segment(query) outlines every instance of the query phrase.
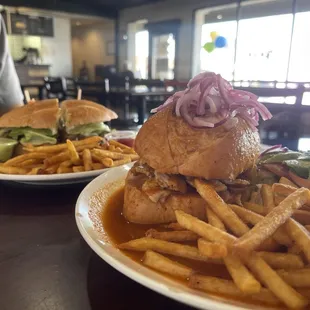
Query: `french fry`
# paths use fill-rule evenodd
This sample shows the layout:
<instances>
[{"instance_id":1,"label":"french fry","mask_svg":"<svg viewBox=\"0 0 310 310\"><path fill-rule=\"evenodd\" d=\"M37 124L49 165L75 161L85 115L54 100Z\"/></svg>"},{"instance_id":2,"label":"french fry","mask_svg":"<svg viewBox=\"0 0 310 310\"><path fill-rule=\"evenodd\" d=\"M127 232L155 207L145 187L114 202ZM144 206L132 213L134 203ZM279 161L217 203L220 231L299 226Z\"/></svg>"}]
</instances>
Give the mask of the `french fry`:
<instances>
[{"instance_id":1,"label":"french fry","mask_svg":"<svg viewBox=\"0 0 310 310\"><path fill-rule=\"evenodd\" d=\"M123 144L118 142L118 141L113 140L109 140L109 144L112 145L116 146L114 147L119 147L124 150L124 153L133 154L135 154L135 150L134 152L133 148L131 148Z\"/></svg>"},{"instance_id":2,"label":"french fry","mask_svg":"<svg viewBox=\"0 0 310 310\"><path fill-rule=\"evenodd\" d=\"M3 166L14 166L26 160L31 159L43 159L47 157L47 154L45 153L38 153L34 152L36 153L29 153L14 157L11 159L10 159L3 164Z\"/></svg>"},{"instance_id":3,"label":"french fry","mask_svg":"<svg viewBox=\"0 0 310 310\"><path fill-rule=\"evenodd\" d=\"M258 192L253 191L251 194L249 202L252 203L256 203L256 199L258 195Z\"/></svg>"},{"instance_id":4,"label":"french fry","mask_svg":"<svg viewBox=\"0 0 310 310\"><path fill-rule=\"evenodd\" d=\"M230 254L223 258L225 265L236 285L242 292L248 294L252 294L259 293L261 289L261 285L255 278L239 258Z\"/></svg>"},{"instance_id":5,"label":"french fry","mask_svg":"<svg viewBox=\"0 0 310 310\"><path fill-rule=\"evenodd\" d=\"M56 173L59 166L59 163L55 163L57 164L54 164L50 166L47 168L45 168L44 172L48 174L52 174Z\"/></svg>"},{"instance_id":6,"label":"french fry","mask_svg":"<svg viewBox=\"0 0 310 310\"><path fill-rule=\"evenodd\" d=\"M245 208L249 210L258 214L263 215L265 214L265 210L264 206L256 204L257 203L247 203L246 201L243 205Z\"/></svg>"},{"instance_id":7,"label":"french fry","mask_svg":"<svg viewBox=\"0 0 310 310\"><path fill-rule=\"evenodd\" d=\"M114 164L112 159L110 158L103 158L101 161L104 166L109 168L114 166L112 165Z\"/></svg>"},{"instance_id":8,"label":"french fry","mask_svg":"<svg viewBox=\"0 0 310 310\"><path fill-rule=\"evenodd\" d=\"M71 161L75 164L76 161L77 163L80 159L78 152L77 152L75 147L73 143L69 140L67 138L66 144L67 144L68 151Z\"/></svg>"},{"instance_id":9,"label":"french fry","mask_svg":"<svg viewBox=\"0 0 310 310\"><path fill-rule=\"evenodd\" d=\"M195 247L162 240L155 239L149 238L144 237L144 238L137 239L118 245L119 248L125 250L143 251L151 250L162 253L170 255L182 257L190 259L195 260L214 263L222 263L221 260L210 259L206 257L199 253L198 249Z\"/></svg>"},{"instance_id":10,"label":"french fry","mask_svg":"<svg viewBox=\"0 0 310 310\"><path fill-rule=\"evenodd\" d=\"M92 163L92 170L100 170L105 168L105 166L101 163Z\"/></svg>"},{"instance_id":11,"label":"french fry","mask_svg":"<svg viewBox=\"0 0 310 310\"><path fill-rule=\"evenodd\" d=\"M120 153L124 153L124 151L119 147L117 147L116 146L115 151Z\"/></svg>"},{"instance_id":12,"label":"french fry","mask_svg":"<svg viewBox=\"0 0 310 310\"><path fill-rule=\"evenodd\" d=\"M207 217L209 224L223 231L227 231L226 230L225 226L221 219L214 213L210 207L206 207L206 211Z\"/></svg>"},{"instance_id":13,"label":"french fry","mask_svg":"<svg viewBox=\"0 0 310 310\"><path fill-rule=\"evenodd\" d=\"M298 255L302 252L300 248L297 244L293 244L292 246L288 248L288 253L294 254Z\"/></svg>"},{"instance_id":14,"label":"french fry","mask_svg":"<svg viewBox=\"0 0 310 310\"><path fill-rule=\"evenodd\" d=\"M104 150L96 148L94 149L93 150L93 154L94 154L102 158L110 158L114 160L118 160L127 158L131 158L127 155L115 152L107 151L109 150Z\"/></svg>"},{"instance_id":15,"label":"french fry","mask_svg":"<svg viewBox=\"0 0 310 310\"><path fill-rule=\"evenodd\" d=\"M274 201L276 206L277 206L288 196L284 196L277 193L274 193Z\"/></svg>"},{"instance_id":16,"label":"french fry","mask_svg":"<svg viewBox=\"0 0 310 310\"><path fill-rule=\"evenodd\" d=\"M178 222L182 227L195 233L205 239L209 241L221 243L225 244L229 244L233 243L236 239L235 237L215 227L214 227L207 223L202 221L197 218L190 215L180 210L175 211L176 218Z\"/></svg>"},{"instance_id":17,"label":"french fry","mask_svg":"<svg viewBox=\"0 0 310 310\"><path fill-rule=\"evenodd\" d=\"M55 155L48 157L44 160L44 163L46 167L56 164L59 164L60 166L61 162L62 162L66 161L70 159L70 155L69 155L68 151L64 151L64 152L59 153Z\"/></svg>"},{"instance_id":18,"label":"french fry","mask_svg":"<svg viewBox=\"0 0 310 310\"><path fill-rule=\"evenodd\" d=\"M92 169L92 159L91 154L89 149L84 149L82 154L84 166L85 171L91 171Z\"/></svg>"},{"instance_id":19,"label":"french fry","mask_svg":"<svg viewBox=\"0 0 310 310\"><path fill-rule=\"evenodd\" d=\"M50 154L51 153L56 153L64 151L67 148L65 143L61 144L54 145L40 146L36 147L32 146L28 146L23 148L25 150L29 152L41 152Z\"/></svg>"},{"instance_id":20,"label":"french fry","mask_svg":"<svg viewBox=\"0 0 310 310\"><path fill-rule=\"evenodd\" d=\"M263 252L257 252L257 256L258 255L264 259L272 268L279 269L294 269L303 268L304 264L300 256L298 255L287 253L283 253Z\"/></svg>"},{"instance_id":21,"label":"french fry","mask_svg":"<svg viewBox=\"0 0 310 310\"><path fill-rule=\"evenodd\" d=\"M250 301L254 301L269 304L275 306L280 304L280 302L268 289L262 288L259 293L249 295L243 292L230 280L226 280L214 277L207 276L203 276L198 274L192 274L190 277L189 286L193 288L198 289L210 293L233 297L241 299L246 299Z\"/></svg>"},{"instance_id":22,"label":"french fry","mask_svg":"<svg viewBox=\"0 0 310 310\"><path fill-rule=\"evenodd\" d=\"M77 152L83 152L84 149L91 149L99 147L99 143L94 143L90 144L86 144L77 146L75 146Z\"/></svg>"},{"instance_id":23,"label":"french fry","mask_svg":"<svg viewBox=\"0 0 310 310\"><path fill-rule=\"evenodd\" d=\"M139 155L135 154L126 154L126 159L128 156L131 160L132 161L140 160L139 159Z\"/></svg>"},{"instance_id":24,"label":"french fry","mask_svg":"<svg viewBox=\"0 0 310 310\"><path fill-rule=\"evenodd\" d=\"M206 201L208 205L214 212L234 234L238 236L242 236L244 234L249 231L248 226L243 223L240 219L227 205L222 199L215 191L212 186L198 179L195 179L194 183L197 190L201 197Z\"/></svg>"},{"instance_id":25,"label":"french fry","mask_svg":"<svg viewBox=\"0 0 310 310\"><path fill-rule=\"evenodd\" d=\"M184 231L184 228L178 223L169 223L171 224L163 225L164 228L171 229L177 231Z\"/></svg>"},{"instance_id":26,"label":"french fry","mask_svg":"<svg viewBox=\"0 0 310 310\"><path fill-rule=\"evenodd\" d=\"M279 181L279 183L286 185L288 185L296 188L297 190L299 187L297 185L285 177L281 177Z\"/></svg>"},{"instance_id":27,"label":"french fry","mask_svg":"<svg viewBox=\"0 0 310 310\"><path fill-rule=\"evenodd\" d=\"M109 145L108 150L114 152L116 148L114 145Z\"/></svg>"},{"instance_id":28,"label":"french fry","mask_svg":"<svg viewBox=\"0 0 310 310\"><path fill-rule=\"evenodd\" d=\"M310 268L302 268L304 269L292 270L286 270L282 269L277 271L281 278L289 284L297 288L310 287Z\"/></svg>"},{"instance_id":29,"label":"french fry","mask_svg":"<svg viewBox=\"0 0 310 310\"><path fill-rule=\"evenodd\" d=\"M234 212L245 222L250 224L255 225L264 218L263 216L246 209L236 205L229 205ZM284 227L279 227L275 232L272 237L278 243L289 247L292 246L292 241L287 234L287 233Z\"/></svg>"},{"instance_id":30,"label":"french fry","mask_svg":"<svg viewBox=\"0 0 310 310\"><path fill-rule=\"evenodd\" d=\"M158 271L169 274L176 277L180 278L185 279L185 280L189 278L192 272L192 269L188 267L177 262L171 260L160 254L156 253L152 251L146 251L146 252L142 260L143 264Z\"/></svg>"},{"instance_id":31,"label":"french fry","mask_svg":"<svg viewBox=\"0 0 310 310\"><path fill-rule=\"evenodd\" d=\"M176 210L175 212L178 223L185 228L192 231L206 239L210 241L224 244L224 245L233 243L236 239L235 237L196 218L180 210ZM260 289L260 285L251 274L243 264L237 256L233 256L228 262L233 266L230 271L232 271L231 275L239 289L243 291L252 292ZM200 241L200 246L199 250L203 250L203 241ZM241 276L240 278L237 271L237 265L240 272ZM233 259L234 263L231 263Z\"/></svg>"},{"instance_id":32,"label":"french fry","mask_svg":"<svg viewBox=\"0 0 310 310\"><path fill-rule=\"evenodd\" d=\"M18 167L25 167L40 163L42 159L28 159L26 160L16 164L15 166Z\"/></svg>"},{"instance_id":33,"label":"french fry","mask_svg":"<svg viewBox=\"0 0 310 310\"><path fill-rule=\"evenodd\" d=\"M275 206L273 194L271 186L267 184L263 184L261 188L261 193L263 201L263 202L265 209L265 213L269 213Z\"/></svg>"},{"instance_id":34,"label":"french fry","mask_svg":"<svg viewBox=\"0 0 310 310\"><path fill-rule=\"evenodd\" d=\"M195 241L198 239L198 235L190 231L174 231L164 232L160 232L154 229L150 229L145 233L146 237L157 239L174 242L178 242Z\"/></svg>"},{"instance_id":35,"label":"french fry","mask_svg":"<svg viewBox=\"0 0 310 310\"><path fill-rule=\"evenodd\" d=\"M296 191L296 188L288 185L278 183L274 183L272 186L272 189L274 193L280 195L284 196L288 196Z\"/></svg>"},{"instance_id":36,"label":"french fry","mask_svg":"<svg viewBox=\"0 0 310 310\"><path fill-rule=\"evenodd\" d=\"M66 143L62 143L62 144L43 146L34 147L32 146L27 146L26 149L31 152L35 152L54 153L61 152L66 150L67 149L67 145ZM72 141L75 147L78 147L86 145L98 145L99 143L104 141L102 137L96 136L91 136L93 137L86 138L82 140L74 141Z\"/></svg>"},{"instance_id":37,"label":"french fry","mask_svg":"<svg viewBox=\"0 0 310 310\"><path fill-rule=\"evenodd\" d=\"M72 168L73 172L84 172L85 170L84 166L73 166Z\"/></svg>"},{"instance_id":38,"label":"french fry","mask_svg":"<svg viewBox=\"0 0 310 310\"><path fill-rule=\"evenodd\" d=\"M56 172L58 174L69 173L73 172L73 168L71 167L67 167L59 166Z\"/></svg>"},{"instance_id":39,"label":"french fry","mask_svg":"<svg viewBox=\"0 0 310 310\"><path fill-rule=\"evenodd\" d=\"M223 258L227 256L228 254L227 248L224 244L218 243L212 243L201 238L199 239L198 240L198 246L199 252L208 257L213 258Z\"/></svg>"},{"instance_id":40,"label":"french fry","mask_svg":"<svg viewBox=\"0 0 310 310\"><path fill-rule=\"evenodd\" d=\"M281 300L288 306L292 306L297 308L307 304L307 300L282 280L272 268L260 257L254 253L251 255L242 257L246 265L257 275L264 285L268 288ZM198 234L211 241L224 243L229 245L237 238L224 232L187 214L179 210L175 211L177 219L181 226ZM212 227L213 233L211 233L210 227Z\"/></svg>"},{"instance_id":41,"label":"french fry","mask_svg":"<svg viewBox=\"0 0 310 310\"><path fill-rule=\"evenodd\" d=\"M251 256L244 257L244 261L251 271L255 274L262 284L267 288L284 303L290 308L302 308L309 303L308 299L303 296L294 289L289 285L263 260L257 253L253 252Z\"/></svg>"},{"instance_id":42,"label":"french fry","mask_svg":"<svg viewBox=\"0 0 310 310\"><path fill-rule=\"evenodd\" d=\"M115 167L123 165L131 162L131 159L129 158L124 158L126 159L119 160L115 160L113 163L113 167Z\"/></svg>"},{"instance_id":43,"label":"french fry","mask_svg":"<svg viewBox=\"0 0 310 310\"><path fill-rule=\"evenodd\" d=\"M296 210L292 216L292 218L303 225L306 225L310 224L310 212L305 210Z\"/></svg>"},{"instance_id":44,"label":"french fry","mask_svg":"<svg viewBox=\"0 0 310 310\"><path fill-rule=\"evenodd\" d=\"M41 173L39 172L43 169L39 167L35 167L37 168L32 168L30 171L29 173L28 171L28 175L37 175Z\"/></svg>"},{"instance_id":45,"label":"french fry","mask_svg":"<svg viewBox=\"0 0 310 310\"><path fill-rule=\"evenodd\" d=\"M60 166L63 167L72 167L73 165L72 161L70 159L62 162L61 162Z\"/></svg>"},{"instance_id":46,"label":"french fry","mask_svg":"<svg viewBox=\"0 0 310 310\"><path fill-rule=\"evenodd\" d=\"M234 250L241 252L250 251L256 249L264 240L273 235L273 234L280 226L286 222L293 213L296 210L306 203L310 201L310 191L307 189L301 188L287 197L281 204L273 209L258 223L248 232L238 239L233 246Z\"/></svg>"},{"instance_id":47,"label":"french fry","mask_svg":"<svg viewBox=\"0 0 310 310\"><path fill-rule=\"evenodd\" d=\"M8 166L0 165L0 173L5 174L19 174L17 175L27 174L28 170L24 168Z\"/></svg>"},{"instance_id":48,"label":"french fry","mask_svg":"<svg viewBox=\"0 0 310 310\"><path fill-rule=\"evenodd\" d=\"M292 219L289 219L285 224L284 226L288 234L299 248L300 248L305 255L306 258L309 264L310 261L310 237L309 233L303 226Z\"/></svg>"},{"instance_id":49,"label":"french fry","mask_svg":"<svg viewBox=\"0 0 310 310\"><path fill-rule=\"evenodd\" d=\"M101 163L102 157L95 154L94 154L93 150L91 150L92 160L94 162L96 162Z\"/></svg>"}]
</instances>

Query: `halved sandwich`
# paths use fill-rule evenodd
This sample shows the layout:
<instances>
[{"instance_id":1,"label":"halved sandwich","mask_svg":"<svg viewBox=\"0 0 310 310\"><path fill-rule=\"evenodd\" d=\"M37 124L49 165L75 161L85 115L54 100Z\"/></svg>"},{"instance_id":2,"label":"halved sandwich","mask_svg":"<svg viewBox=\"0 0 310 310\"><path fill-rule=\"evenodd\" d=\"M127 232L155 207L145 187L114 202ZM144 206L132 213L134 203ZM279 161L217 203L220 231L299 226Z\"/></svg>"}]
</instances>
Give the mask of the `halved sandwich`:
<instances>
[{"instance_id":1,"label":"halved sandwich","mask_svg":"<svg viewBox=\"0 0 310 310\"><path fill-rule=\"evenodd\" d=\"M0 137L11 138L23 144L30 143L34 145L52 144L56 144L57 142L58 127L60 115L60 111L58 103L58 99L48 99L50 100L45 100L33 102L21 107L18 107L12 110L0 117Z\"/></svg>"},{"instance_id":2,"label":"halved sandwich","mask_svg":"<svg viewBox=\"0 0 310 310\"><path fill-rule=\"evenodd\" d=\"M86 100L66 100L61 103L61 116L63 124L65 128L65 137L74 140L96 135L103 136L111 130L108 125L104 124L104 122L108 122L119 117L114 111L109 109L102 105Z\"/></svg>"}]
</instances>

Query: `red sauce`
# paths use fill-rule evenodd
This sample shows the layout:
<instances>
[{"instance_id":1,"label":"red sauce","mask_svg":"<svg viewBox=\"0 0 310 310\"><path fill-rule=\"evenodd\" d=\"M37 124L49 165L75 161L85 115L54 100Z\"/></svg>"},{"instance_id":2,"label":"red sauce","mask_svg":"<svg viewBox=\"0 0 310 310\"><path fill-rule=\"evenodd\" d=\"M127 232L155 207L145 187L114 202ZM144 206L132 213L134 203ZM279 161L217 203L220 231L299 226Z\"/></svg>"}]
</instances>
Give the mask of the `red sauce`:
<instances>
[{"instance_id":1,"label":"red sauce","mask_svg":"<svg viewBox=\"0 0 310 310\"><path fill-rule=\"evenodd\" d=\"M117 138L119 139L114 139L121 143L130 147L133 147L135 139L131 138Z\"/></svg>"}]
</instances>

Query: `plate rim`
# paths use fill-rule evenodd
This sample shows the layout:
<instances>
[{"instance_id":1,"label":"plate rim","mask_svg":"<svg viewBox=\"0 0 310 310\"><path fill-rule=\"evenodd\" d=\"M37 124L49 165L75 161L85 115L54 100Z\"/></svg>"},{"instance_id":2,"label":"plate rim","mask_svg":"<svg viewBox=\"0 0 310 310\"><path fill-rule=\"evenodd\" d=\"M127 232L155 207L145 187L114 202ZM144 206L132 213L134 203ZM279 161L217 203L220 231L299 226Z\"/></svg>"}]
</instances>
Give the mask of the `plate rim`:
<instances>
[{"instance_id":1,"label":"plate rim","mask_svg":"<svg viewBox=\"0 0 310 310\"><path fill-rule=\"evenodd\" d=\"M166 281L176 282L157 272L150 269L134 261L120 251L121 255L135 264L141 269L146 270L152 277L142 274L133 268L125 264L109 254L100 244L99 234L94 227L93 223L89 217L89 204L87 204L87 218L83 217L80 212L81 202L84 198L84 196L88 196L87 192L90 191L91 195L97 190L92 190L96 183L105 178L109 178L108 172L99 176L90 182L81 192L77 200L75 208L75 218L78 229L83 238L93 251L102 259L113 268L127 277L149 289L174 300L194 307L200 309L207 309L207 307L213 310L247 310L253 308L233 305L219 301L213 300L211 298L194 295L186 290L186 285L184 291L178 292L174 289L170 290L166 284L156 279L159 275L166 283ZM86 221L90 223L91 228L98 237L97 241L87 231L84 221ZM267 308L256 305L254 309L274 309L272 308ZM115 168L119 170L124 168L127 165ZM113 250L117 250L112 244ZM126 176L122 176L120 180L124 178Z\"/></svg>"}]
</instances>

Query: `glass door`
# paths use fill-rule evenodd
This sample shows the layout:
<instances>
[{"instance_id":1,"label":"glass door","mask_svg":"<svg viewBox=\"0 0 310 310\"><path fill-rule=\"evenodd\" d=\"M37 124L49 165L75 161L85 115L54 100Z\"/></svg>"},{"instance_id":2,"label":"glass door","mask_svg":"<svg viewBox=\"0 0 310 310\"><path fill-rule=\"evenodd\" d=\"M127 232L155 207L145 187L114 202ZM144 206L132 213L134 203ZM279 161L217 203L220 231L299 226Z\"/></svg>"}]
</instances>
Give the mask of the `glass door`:
<instances>
[{"instance_id":1,"label":"glass door","mask_svg":"<svg viewBox=\"0 0 310 310\"><path fill-rule=\"evenodd\" d=\"M174 79L175 59L175 38L173 33L154 35L152 38L152 48L151 63L151 67L152 79L162 79L160 80L169 79Z\"/></svg>"},{"instance_id":2,"label":"glass door","mask_svg":"<svg viewBox=\"0 0 310 310\"><path fill-rule=\"evenodd\" d=\"M167 21L158 23L150 23L145 26L149 33L149 48L148 71L148 75L149 79L175 79L176 58L176 54L178 42L178 37L180 21L178 20L171 20Z\"/></svg>"}]
</instances>

